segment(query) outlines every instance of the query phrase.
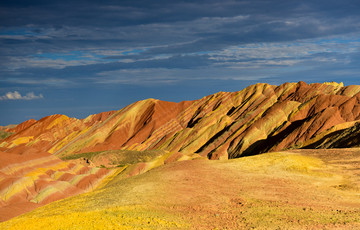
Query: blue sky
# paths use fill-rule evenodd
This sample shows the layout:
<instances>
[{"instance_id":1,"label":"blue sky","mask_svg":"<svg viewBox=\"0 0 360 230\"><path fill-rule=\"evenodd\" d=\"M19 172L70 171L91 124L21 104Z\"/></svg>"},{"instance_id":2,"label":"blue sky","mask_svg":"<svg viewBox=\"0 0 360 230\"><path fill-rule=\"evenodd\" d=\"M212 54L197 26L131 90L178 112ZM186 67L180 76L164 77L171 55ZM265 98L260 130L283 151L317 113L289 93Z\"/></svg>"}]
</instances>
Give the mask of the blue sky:
<instances>
[{"instance_id":1,"label":"blue sky","mask_svg":"<svg viewBox=\"0 0 360 230\"><path fill-rule=\"evenodd\" d=\"M51 114L65 114L72 117L83 118L91 114L119 109L138 100L150 98L172 101L192 100L221 91L238 91L249 85L259 82L274 84L303 81L310 83L330 81L344 82L345 85L360 84L360 2L353 0L331 1L280 1L250 0L246 1L224 0L173 1L157 0L88 1L13 0L0 2L0 125L19 123L28 119L38 119Z\"/></svg>"}]
</instances>

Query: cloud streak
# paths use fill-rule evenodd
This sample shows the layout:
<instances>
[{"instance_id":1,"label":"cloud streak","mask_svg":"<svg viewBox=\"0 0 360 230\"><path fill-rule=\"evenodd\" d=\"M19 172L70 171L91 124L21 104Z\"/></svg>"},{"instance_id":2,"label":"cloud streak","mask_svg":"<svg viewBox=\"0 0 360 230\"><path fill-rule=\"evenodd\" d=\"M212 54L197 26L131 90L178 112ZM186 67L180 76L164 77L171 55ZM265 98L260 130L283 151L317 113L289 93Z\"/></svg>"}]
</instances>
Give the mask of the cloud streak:
<instances>
[{"instance_id":1,"label":"cloud streak","mask_svg":"<svg viewBox=\"0 0 360 230\"><path fill-rule=\"evenodd\" d=\"M40 99L44 98L42 94L36 95L35 96L34 92L30 92L23 96L17 91L13 91L15 92L9 92L2 96L0 96L0 100L29 100Z\"/></svg>"}]
</instances>

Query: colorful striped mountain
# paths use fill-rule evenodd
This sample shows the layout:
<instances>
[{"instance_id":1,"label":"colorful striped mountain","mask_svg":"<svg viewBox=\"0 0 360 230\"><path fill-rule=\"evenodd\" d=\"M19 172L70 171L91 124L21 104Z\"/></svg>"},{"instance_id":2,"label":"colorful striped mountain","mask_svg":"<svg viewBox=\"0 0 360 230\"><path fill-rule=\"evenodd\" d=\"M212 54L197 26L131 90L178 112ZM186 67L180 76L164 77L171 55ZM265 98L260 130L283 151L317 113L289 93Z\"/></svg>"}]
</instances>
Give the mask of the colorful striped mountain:
<instances>
[{"instance_id":1,"label":"colorful striped mountain","mask_svg":"<svg viewBox=\"0 0 360 230\"><path fill-rule=\"evenodd\" d=\"M32 209L56 200L95 189L106 184L116 175L129 176L136 175L158 166L172 162L196 158L221 159L230 159L256 155L269 152L298 149L316 149L360 147L360 85L345 86L341 83L308 84L304 82L286 83L279 86L264 84L255 84L237 92L221 92L196 100L177 103L150 99L136 102L120 110L100 113L82 119L70 118L65 115L53 115L37 120L28 120L16 126L1 129L3 139L0 140L0 215L3 221Z\"/></svg>"}]
</instances>

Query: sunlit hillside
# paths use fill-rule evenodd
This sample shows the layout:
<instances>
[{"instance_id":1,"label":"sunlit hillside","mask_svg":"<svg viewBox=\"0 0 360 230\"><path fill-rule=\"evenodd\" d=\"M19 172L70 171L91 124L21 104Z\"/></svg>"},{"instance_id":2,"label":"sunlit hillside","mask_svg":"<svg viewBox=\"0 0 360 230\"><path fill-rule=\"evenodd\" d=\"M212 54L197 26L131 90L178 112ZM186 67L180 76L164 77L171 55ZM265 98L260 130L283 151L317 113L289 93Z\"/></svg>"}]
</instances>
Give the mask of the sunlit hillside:
<instances>
[{"instance_id":1,"label":"sunlit hillside","mask_svg":"<svg viewBox=\"0 0 360 230\"><path fill-rule=\"evenodd\" d=\"M305 151L271 153L225 161L211 161L204 159L177 162L164 165L137 176L125 177L120 174L104 187L95 191L52 203L36 210L1 224L1 228L10 229L157 229L237 229L241 228L272 229L355 229L360 227L360 192L360 180L355 174L360 172L357 167L360 149L353 150Z\"/></svg>"}]
</instances>

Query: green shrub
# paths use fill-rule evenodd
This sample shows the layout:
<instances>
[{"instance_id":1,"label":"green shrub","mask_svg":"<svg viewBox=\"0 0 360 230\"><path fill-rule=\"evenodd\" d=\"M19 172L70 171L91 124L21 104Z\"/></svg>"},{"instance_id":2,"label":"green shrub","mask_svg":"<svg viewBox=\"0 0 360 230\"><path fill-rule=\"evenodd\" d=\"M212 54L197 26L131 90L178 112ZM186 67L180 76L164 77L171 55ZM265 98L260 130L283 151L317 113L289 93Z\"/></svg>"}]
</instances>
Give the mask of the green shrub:
<instances>
[{"instance_id":1,"label":"green shrub","mask_svg":"<svg viewBox=\"0 0 360 230\"><path fill-rule=\"evenodd\" d=\"M12 135L13 134L15 133L3 131L0 131L0 140L4 139Z\"/></svg>"}]
</instances>

